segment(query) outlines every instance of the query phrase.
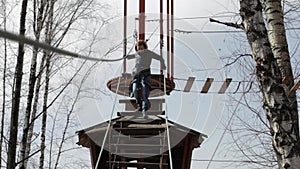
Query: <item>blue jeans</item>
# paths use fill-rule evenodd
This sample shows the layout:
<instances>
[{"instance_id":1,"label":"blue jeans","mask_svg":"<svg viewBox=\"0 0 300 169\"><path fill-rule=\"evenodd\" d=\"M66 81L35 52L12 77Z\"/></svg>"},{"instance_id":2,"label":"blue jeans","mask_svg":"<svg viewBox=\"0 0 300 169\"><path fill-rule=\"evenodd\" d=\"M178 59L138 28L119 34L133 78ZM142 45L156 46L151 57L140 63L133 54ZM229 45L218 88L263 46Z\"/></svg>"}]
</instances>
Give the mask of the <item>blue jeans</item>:
<instances>
[{"instance_id":1,"label":"blue jeans","mask_svg":"<svg viewBox=\"0 0 300 169\"><path fill-rule=\"evenodd\" d=\"M150 79L150 75L148 75L140 74L140 75L135 77L133 81L132 88L133 93L137 103L139 106L139 110L142 111L147 111L149 108L149 101L148 99L150 91L150 86L151 84ZM141 91L141 95L140 93Z\"/></svg>"}]
</instances>

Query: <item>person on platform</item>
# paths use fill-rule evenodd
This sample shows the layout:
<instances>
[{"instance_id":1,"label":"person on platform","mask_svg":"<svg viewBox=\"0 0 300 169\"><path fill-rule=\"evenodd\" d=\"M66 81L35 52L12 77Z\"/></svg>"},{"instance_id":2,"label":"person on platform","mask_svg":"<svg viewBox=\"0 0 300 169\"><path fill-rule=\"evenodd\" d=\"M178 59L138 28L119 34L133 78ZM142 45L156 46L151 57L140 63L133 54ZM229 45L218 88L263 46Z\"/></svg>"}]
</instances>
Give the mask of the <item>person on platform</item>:
<instances>
[{"instance_id":1,"label":"person on platform","mask_svg":"<svg viewBox=\"0 0 300 169\"><path fill-rule=\"evenodd\" d=\"M149 109L150 104L148 99L151 87L150 74L151 76L150 66L153 58L154 59L159 60L161 63L162 69L166 70L166 66L163 58L159 55L149 50L146 42L142 40L139 40L136 44L135 48L136 52L137 53L129 55L128 54L127 59L135 59L135 65L132 71L133 80L131 82L132 87L130 95L130 98L134 96L138 105L138 109L137 110L142 112L144 117L145 116L145 112ZM142 92L141 97L139 94L140 90Z\"/></svg>"}]
</instances>

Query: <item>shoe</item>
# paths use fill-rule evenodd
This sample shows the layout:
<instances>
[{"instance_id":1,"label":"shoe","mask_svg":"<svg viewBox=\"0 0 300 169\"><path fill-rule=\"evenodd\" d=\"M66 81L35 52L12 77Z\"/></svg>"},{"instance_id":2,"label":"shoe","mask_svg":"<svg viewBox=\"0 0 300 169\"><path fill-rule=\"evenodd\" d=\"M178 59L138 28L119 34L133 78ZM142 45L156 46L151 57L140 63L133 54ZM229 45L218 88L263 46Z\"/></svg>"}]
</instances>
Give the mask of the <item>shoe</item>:
<instances>
[{"instance_id":1,"label":"shoe","mask_svg":"<svg viewBox=\"0 0 300 169\"><path fill-rule=\"evenodd\" d=\"M144 109L142 112L142 117L145 118L146 116Z\"/></svg>"},{"instance_id":2,"label":"shoe","mask_svg":"<svg viewBox=\"0 0 300 169\"><path fill-rule=\"evenodd\" d=\"M147 115L145 110L143 110L142 113L143 118L148 119L148 115Z\"/></svg>"},{"instance_id":3,"label":"shoe","mask_svg":"<svg viewBox=\"0 0 300 169\"><path fill-rule=\"evenodd\" d=\"M135 112L141 112L143 110L139 107L135 109Z\"/></svg>"}]
</instances>

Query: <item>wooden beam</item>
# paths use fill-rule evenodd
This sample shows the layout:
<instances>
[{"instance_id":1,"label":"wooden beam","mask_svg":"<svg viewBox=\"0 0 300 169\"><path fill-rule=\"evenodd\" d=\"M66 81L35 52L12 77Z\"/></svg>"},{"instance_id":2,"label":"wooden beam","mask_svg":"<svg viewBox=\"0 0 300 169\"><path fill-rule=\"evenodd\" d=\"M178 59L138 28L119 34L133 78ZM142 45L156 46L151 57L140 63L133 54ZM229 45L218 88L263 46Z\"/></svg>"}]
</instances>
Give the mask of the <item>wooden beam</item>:
<instances>
[{"instance_id":1,"label":"wooden beam","mask_svg":"<svg viewBox=\"0 0 300 169\"><path fill-rule=\"evenodd\" d=\"M212 78L207 78L205 83L201 91L201 93L207 93L209 89L210 88L212 83L214 79Z\"/></svg>"},{"instance_id":2,"label":"wooden beam","mask_svg":"<svg viewBox=\"0 0 300 169\"><path fill-rule=\"evenodd\" d=\"M195 77L189 77L186 84L184 89L183 92L189 92L195 80Z\"/></svg>"},{"instance_id":3,"label":"wooden beam","mask_svg":"<svg viewBox=\"0 0 300 169\"><path fill-rule=\"evenodd\" d=\"M149 110L152 111L162 111L163 105L164 102L165 104L165 99L161 98L162 99L149 99L150 103L150 107ZM138 104L137 106L135 99L123 99L119 100L119 103L124 104L125 104L125 111L135 111L133 110L137 109Z\"/></svg>"},{"instance_id":4,"label":"wooden beam","mask_svg":"<svg viewBox=\"0 0 300 169\"><path fill-rule=\"evenodd\" d=\"M290 89L290 92L294 92L295 91L299 88L300 84L300 79L295 83L297 84L293 84L295 85Z\"/></svg>"},{"instance_id":5,"label":"wooden beam","mask_svg":"<svg viewBox=\"0 0 300 169\"><path fill-rule=\"evenodd\" d=\"M225 93L225 92L230 84L232 80L232 78L226 78L226 79L220 89L218 93L221 94Z\"/></svg>"},{"instance_id":6,"label":"wooden beam","mask_svg":"<svg viewBox=\"0 0 300 169\"><path fill-rule=\"evenodd\" d=\"M117 115L120 116L136 116L140 115L141 117L142 113L140 112L130 111L127 111L123 112L117 112ZM146 111L145 114L148 115L157 115L155 116L160 115L165 115L165 111Z\"/></svg>"},{"instance_id":7,"label":"wooden beam","mask_svg":"<svg viewBox=\"0 0 300 169\"><path fill-rule=\"evenodd\" d=\"M164 98L154 99L149 98L149 101L152 103L165 103L165 99ZM120 98L119 103L126 103L124 104L128 103L132 103L131 102L136 100L134 99L121 99Z\"/></svg>"},{"instance_id":8,"label":"wooden beam","mask_svg":"<svg viewBox=\"0 0 300 169\"><path fill-rule=\"evenodd\" d=\"M183 160L182 164L181 169L186 169L186 165L187 157L189 152L188 152L190 144L189 137L189 136L188 134L185 138L184 143L185 141L183 155Z\"/></svg>"}]
</instances>

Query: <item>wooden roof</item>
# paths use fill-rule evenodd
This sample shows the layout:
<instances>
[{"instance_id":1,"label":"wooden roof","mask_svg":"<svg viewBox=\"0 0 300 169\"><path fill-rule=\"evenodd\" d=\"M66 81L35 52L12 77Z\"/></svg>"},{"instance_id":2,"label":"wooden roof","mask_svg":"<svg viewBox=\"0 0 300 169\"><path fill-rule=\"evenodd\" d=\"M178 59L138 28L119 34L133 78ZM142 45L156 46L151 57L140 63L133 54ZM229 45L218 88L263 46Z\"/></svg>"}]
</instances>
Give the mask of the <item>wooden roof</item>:
<instances>
[{"instance_id":1,"label":"wooden roof","mask_svg":"<svg viewBox=\"0 0 300 169\"><path fill-rule=\"evenodd\" d=\"M111 121L111 126L113 126L117 123L122 122L125 127L133 133L131 134L141 134L145 132L151 132L151 129L165 128L167 126L165 118L153 115L148 115L147 119L143 118L144 117L130 116L120 117L116 118ZM109 121L105 121L105 122L77 131L78 137L79 135L79 140L77 144L87 148L90 147L90 141L92 140L97 144L102 145L100 143L103 139L109 123ZM184 136L188 134L196 138L197 142L195 146L198 147L207 136L207 135L186 127L177 123L168 120L168 125L171 139L175 142L179 142ZM113 132L117 132L118 128L114 128Z\"/></svg>"}]
</instances>

